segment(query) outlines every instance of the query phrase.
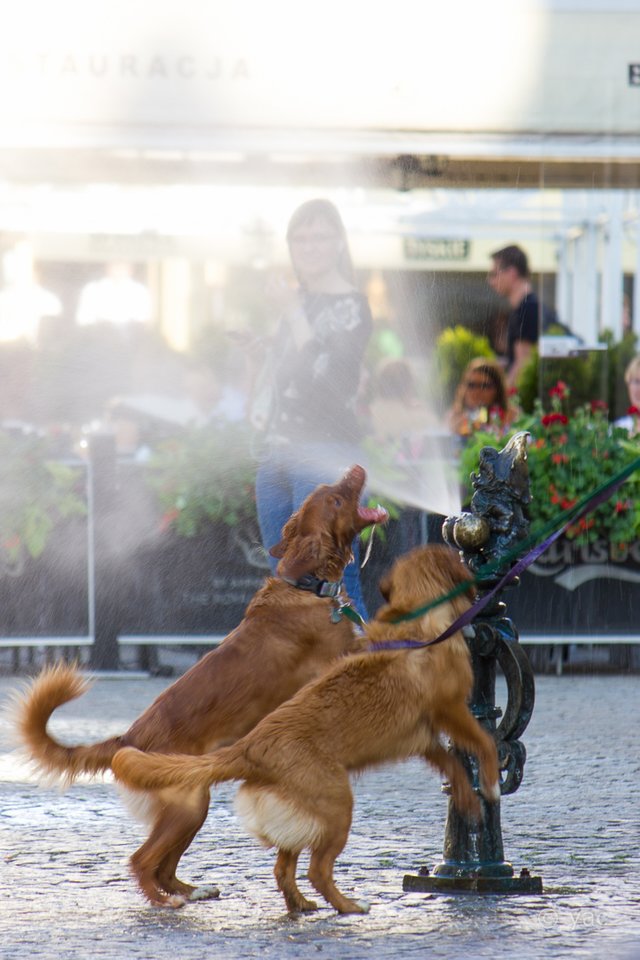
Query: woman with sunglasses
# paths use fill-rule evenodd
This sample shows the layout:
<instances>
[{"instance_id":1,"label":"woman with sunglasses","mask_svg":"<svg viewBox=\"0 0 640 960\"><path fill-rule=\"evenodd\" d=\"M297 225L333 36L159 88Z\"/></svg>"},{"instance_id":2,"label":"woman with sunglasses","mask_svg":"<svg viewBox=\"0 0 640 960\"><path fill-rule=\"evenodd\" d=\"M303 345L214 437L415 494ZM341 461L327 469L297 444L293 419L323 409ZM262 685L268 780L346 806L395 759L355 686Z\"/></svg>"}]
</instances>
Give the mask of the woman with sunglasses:
<instances>
[{"instance_id":1,"label":"woman with sunglasses","mask_svg":"<svg viewBox=\"0 0 640 960\"><path fill-rule=\"evenodd\" d=\"M451 432L463 437L469 436L473 431L485 425L492 419L497 419L502 425L513 420L513 412L509 405L506 381L502 368L497 361L484 357L479 357L470 361L465 370L455 395L454 401L447 415L447 424Z\"/></svg>"}]
</instances>

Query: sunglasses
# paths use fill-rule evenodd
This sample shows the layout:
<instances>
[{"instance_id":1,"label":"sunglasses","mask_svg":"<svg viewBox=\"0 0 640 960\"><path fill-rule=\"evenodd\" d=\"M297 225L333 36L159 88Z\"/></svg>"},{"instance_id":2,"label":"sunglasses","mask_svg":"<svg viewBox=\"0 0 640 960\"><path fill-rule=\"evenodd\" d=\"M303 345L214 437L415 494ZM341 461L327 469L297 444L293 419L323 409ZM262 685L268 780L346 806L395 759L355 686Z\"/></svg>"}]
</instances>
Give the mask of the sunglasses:
<instances>
[{"instance_id":1,"label":"sunglasses","mask_svg":"<svg viewBox=\"0 0 640 960\"><path fill-rule=\"evenodd\" d=\"M494 384L489 381L469 381L465 384L467 389L480 389L485 390L494 388Z\"/></svg>"}]
</instances>

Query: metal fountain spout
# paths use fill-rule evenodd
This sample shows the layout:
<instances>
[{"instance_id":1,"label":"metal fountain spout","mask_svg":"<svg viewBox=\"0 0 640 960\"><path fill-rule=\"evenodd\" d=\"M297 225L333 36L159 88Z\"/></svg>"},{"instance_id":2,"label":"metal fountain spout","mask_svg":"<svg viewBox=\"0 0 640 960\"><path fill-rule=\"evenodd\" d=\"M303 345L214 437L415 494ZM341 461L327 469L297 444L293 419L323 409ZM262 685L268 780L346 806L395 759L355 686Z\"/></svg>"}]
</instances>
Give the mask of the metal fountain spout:
<instances>
[{"instance_id":1,"label":"metal fountain spout","mask_svg":"<svg viewBox=\"0 0 640 960\"><path fill-rule=\"evenodd\" d=\"M533 670L519 642L517 629L506 615L506 606L499 592L475 619L467 637L474 669L474 684L471 711L496 740L501 770L501 795L511 794L517 790L522 779L527 752L520 738L531 718L535 697ZM460 549L463 560L475 574L483 590L489 591L506 571L500 567L500 560L508 553L513 556L519 542L525 539L529 529L528 506L531 499L527 458L528 433L520 432L513 437L501 451L487 446L481 451L478 472L471 475L473 492L469 511L446 519L443 525L444 540ZM512 866L504 858L499 802L488 804L480 794L483 815L478 823L471 823L458 814L450 798L445 832L443 860L432 872L423 867L416 876L404 876L403 887L406 891L493 893L542 893L542 881L524 868L517 877ZM494 703L497 666L504 672L507 688L507 702L504 712ZM478 774L476 760L463 753L458 753L478 793ZM490 564L490 572L483 578L483 569Z\"/></svg>"}]
</instances>

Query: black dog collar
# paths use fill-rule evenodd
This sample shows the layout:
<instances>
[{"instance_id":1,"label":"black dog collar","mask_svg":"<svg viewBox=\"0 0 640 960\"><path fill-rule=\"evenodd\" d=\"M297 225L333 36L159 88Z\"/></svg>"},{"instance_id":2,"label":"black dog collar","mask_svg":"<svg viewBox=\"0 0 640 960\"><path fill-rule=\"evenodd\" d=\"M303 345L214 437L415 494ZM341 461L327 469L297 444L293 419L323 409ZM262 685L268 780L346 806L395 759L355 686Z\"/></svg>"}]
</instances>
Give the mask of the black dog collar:
<instances>
[{"instance_id":1,"label":"black dog collar","mask_svg":"<svg viewBox=\"0 0 640 960\"><path fill-rule=\"evenodd\" d=\"M296 580L286 578L282 578L287 582L297 588L309 591L320 597L326 597L335 598L340 594L342 587L342 580L338 581L329 581L320 579L312 575L308 574Z\"/></svg>"}]
</instances>

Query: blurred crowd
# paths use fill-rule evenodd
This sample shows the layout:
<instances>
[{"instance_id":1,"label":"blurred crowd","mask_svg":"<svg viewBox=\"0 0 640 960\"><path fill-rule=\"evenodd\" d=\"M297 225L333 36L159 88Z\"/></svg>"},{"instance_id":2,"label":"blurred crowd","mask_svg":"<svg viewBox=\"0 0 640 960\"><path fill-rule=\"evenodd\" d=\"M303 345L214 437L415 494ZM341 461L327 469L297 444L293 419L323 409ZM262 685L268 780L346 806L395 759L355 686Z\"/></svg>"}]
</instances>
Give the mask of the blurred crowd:
<instances>
[{"instance_id":1,"label":"blurred crowd","mask_svg":"<svg viewBox=\"0 0 640 960\"><path fill-rule=\"evenodd\" d=\"M131 264L118 261L96 265L65 306L59 294L42 286L28 244L17 242L3 255L0 294L0 425L8 432L38 431L49 436L63 456L81 452L83 440L90 431L109 431L115 435L119 452L124 456L142 456L158 442L188 427L216 421L239 421L245 418L249 383L243 352L231 341L220 335L214 349L184 351L173 348L160 330L153 297L142 270Z\"/></svg>"},{"instance_id":2,"label":"blurred crowd","mask_svg":"<svg viewBox=\"0 0 640 960\"><path fill-rule=\"evenodd\" d=\"M161 330L154 296L142 266L118 261L92 265L70 299L43 285L27 242L15 241L3 252L0 292L0 423L5 431L39 430L55 440L62 456L80 452L87 433L99 429L114 433L120 455L143 459L157 443L186 429L219 423L247 423L257 410L266 349L282 311L283 293L291 300L296 292L296 276L265 273L264 294L266 323L272 327L257 335L264 317L242 330L209 329L187 349L173 348ZM394 321L381 319L377 301L382 295L373 278L365 290L373 319L364 342L354 403L364 434L378 450L391 449L395 458L418 461L425 453L425 439L435 434L463 438L490 422L506 429L518 415L517 378L537 342L540 324L534 321L542 309L542 332L573 336L549 307L539 303L531 284L526 253L514 245L493 253L486 281L498 296L488 355L464 357L449 395L438 380L437 356L419 355ZM630 409L639 405L640 374L636 365L624 374ZM637 421L627 413L624 422L632 429ZM293 249L294 259L307 252Z\"/></svg>"}]
</instances>

